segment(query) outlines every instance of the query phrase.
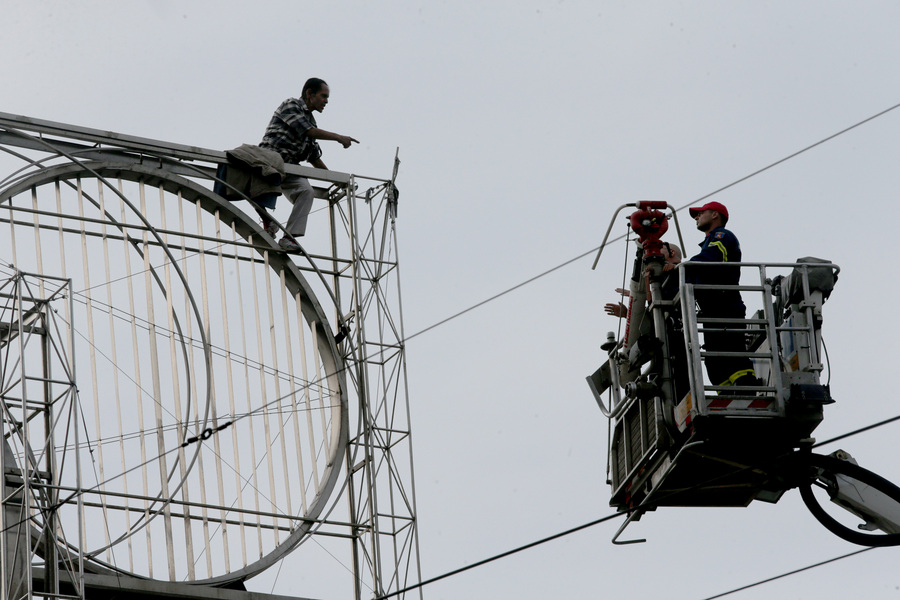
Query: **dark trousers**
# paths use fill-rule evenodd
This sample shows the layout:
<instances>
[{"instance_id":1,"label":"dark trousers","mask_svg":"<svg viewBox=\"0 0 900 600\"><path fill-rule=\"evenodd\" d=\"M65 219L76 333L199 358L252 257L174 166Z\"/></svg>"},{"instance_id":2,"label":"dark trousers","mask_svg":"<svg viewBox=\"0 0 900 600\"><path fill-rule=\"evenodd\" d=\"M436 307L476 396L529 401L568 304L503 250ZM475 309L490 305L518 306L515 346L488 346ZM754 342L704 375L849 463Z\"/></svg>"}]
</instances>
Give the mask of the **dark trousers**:
<instances>
[{"instance_id":1,"label":"dark trousers","mask_svg":"<svg viewBox=\"0 0 900 600\"><path fill-rule=\"evenodd\" d=\"M702 325L704 329L704 348L706 352L746 352L745 336L743 330L747 328L745 323L732 323L726 324L706 323ZM717 386L734 384L736 379L745 374L754 377L753 366L749 357L722 357L706 356L705 361L707 371L711 384ZM745 318L745 308L741 305L737 307L725 307L701 308L698 318ZM715 328L726 328L730 331L708 331Z\"/></svg>"}]
</instances>

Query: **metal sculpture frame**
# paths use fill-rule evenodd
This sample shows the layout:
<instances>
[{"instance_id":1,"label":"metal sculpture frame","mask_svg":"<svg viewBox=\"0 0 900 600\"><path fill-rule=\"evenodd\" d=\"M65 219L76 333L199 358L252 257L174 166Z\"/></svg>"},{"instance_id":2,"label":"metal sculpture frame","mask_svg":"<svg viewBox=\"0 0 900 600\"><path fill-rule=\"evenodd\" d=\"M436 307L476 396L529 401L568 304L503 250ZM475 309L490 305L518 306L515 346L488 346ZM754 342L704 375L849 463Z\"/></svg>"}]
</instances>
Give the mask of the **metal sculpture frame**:
<instances>
[{"instance_id":1,"label":"metal sculpture frame","mask_svg":"<svg viewBox=\"0 0 900 600\"><path fill-rule=\"evenodd\" d=\"M396 162L391 180L292 166L287 171L313 179L317 196L329 204L330 252L290 260L243 210L211 192L217 166L227 161L220 152L0 113L0 154L26 163L0 182L0 213L6 203L11 211L0 215L0 226L22 227L12 208L13 198L30 192L35 197L33 209L16 208L39 228L64 230L60 214L57 225L42 224L51 217L38 210L37 189L53 181L58 199L61 185L77 191L79 206L94 204L103 220L115 221L103 207L103 189L117 195L143 223L118 222L119 232L82 224L80 234L87 256L89 236L122 240L149 263L144 253L166 251L165 268L148 268L146 296L157 294L168 304L172 392L177 401L183 387L186 408L172 415L168 424L184 442L166 476L160 475L161 492L134 499L148 505L146 522L162 514L169 559L168 577L153 576L149 526L130 524L118 538L108 533L106 547L86 549L78 541L61 546L58 552L72 564L87 566L50 577L57 589L31 586L27 595L51 597L62 588L74 597L102 596L126 589L152 596L176 593L196 597L238 593L245 581L277 564L302 543L318 535L347 540L347 553L352 563L354 598L395 593L421 581L395 222L397 213ZM258 546L261 556L230 567L226 544L224 570L182 573L172 566L181 551L174 547L171 523L183 520L189 547L192 527L216 522L210 515L220 510L222 535L228 526L244 535L244 517L224 517L236 509L204 502L177 497L199 457L203 445L218 447L224 430L241 419L216 409L213 377L215 353L205 336L211 316L205 278L202 303L196 301L172 251L179 248L217 261L221 272L224 253L237 269L249 262L251 272L278 274L275 286L289 290L280 297L285 317L272 317L272 275L265 276L271 324L306 323L316 364L324 367L324 391L339 397L343 409L331 408L327 426L323 415L318 454L323 454L322 445L343 448L343 477L331 458L321 474L328 481L314 484L319 493L300 519L276 510L273 459L268 458L273 515L257 516L257 526L274 532L274 548ZM150 573L133 573L98 557L113 546L127 543L138 530L146 531ZM165 226L165 205L196 205L197 233L174 227L155 226L142 215L160 211ZM319 384L311 377L287 377L278 369L277 358L285 343L272 339L271 352L262 350L276 365L258 364L260 381L304 382L301 388ZM84 527L84 496L77 453L78 484L67 491L77 503L78 528ZM275 417L285 462L287 418ZM332 513L341 502L348 502L348 521L333 520ZM159 208L144 198L145 189L159 189ZM83 190L89 180L98 180L99 200ZM113 503L105 499L94 503L106 520ZM182 280L184 291L173 291L170 268ZM277 398L278 415L282 414L281 398L295 398L297 384L290 383L291 393ZM45 501L40 514L55 514L61 506ZM329 325L318 296L331 308L334 327ZM216 234L201 231L214 214ZM35 556L28 561L40 571L45 556ZM66 214L65 219L91 221L81 213ZM274 448L267 423L265 453ZM141 207L127 198L139 188ZM231 239L221 234L220 223L232 232ZM171 307L183 299L183 313ZM79 430L72 421L65 434ZM287 313L296 304L297 316Z\"/></svg>"}]
</instances>

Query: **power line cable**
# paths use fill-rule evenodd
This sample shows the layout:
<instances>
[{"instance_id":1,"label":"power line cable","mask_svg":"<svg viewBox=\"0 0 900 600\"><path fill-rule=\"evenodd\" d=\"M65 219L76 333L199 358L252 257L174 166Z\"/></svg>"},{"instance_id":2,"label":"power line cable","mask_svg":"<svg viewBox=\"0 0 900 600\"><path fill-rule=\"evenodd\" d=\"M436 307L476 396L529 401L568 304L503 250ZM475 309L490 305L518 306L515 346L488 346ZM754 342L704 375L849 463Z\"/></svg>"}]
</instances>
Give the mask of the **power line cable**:
<instances>
[{"instance_id":1,"label":"power line cable","mask_svg":"<svg viewBox=\"0 0 900 600\"><path fill-rule=\"evenodd\" d=\"M677 210L680 211L695 203L700 202L719 193L737 185L778 165L796 157L827 142L888 113L900 107L900 102L858 122L845 128L810 145L770 164L708 194L678 208Z\"/></svg>"},{"instance_id":2,"label":"power line cable","mask_svg":"<svg viewBox=\"0 0 900 600\"><path fill-rule=\"evenodd\" d=\"M461 573L528 549L588 528L624 515L625 513L620 512L611 514L581 525L567 530L513 549L491 557L426 580L400 590L376 597L375 600L381 600L395 596L420 588L424 586Z\"/></svg>"},{"instance_id":3,"label":"power line cable","mask_svg":"<svg viewBox=\"0 0 900 600\"><path fill-rule=\"evenodd\" d=\"M841 440L876 428L900 420L900 415L898 415L884 420L832 438L824 441L818 442L811 447L815 448Z\"/></svg>"},{"instance_id":4,"label":"power line cable","mask_svg":"<svg viewBox=\"0 0 900 600\"><path fill-rule=\"evenodd\" d=\"M587 256L596 253L600 247L595 247L581 254L535 276L501 292L446 318L407 337L402 341L406 342L416 337L484 305L535 281ZM609 241L607 244L623 239L624 235Z\"/></svg>"},{"instance_id":5,"label":"power line cable","mask_svg":"<svg viewBox=\"0 0 900 600\"><path fill-rule=\"evenodd\" d=\"M900 102L801 149L751 173L679 207L674 212L679 212L748 180L800 155L832 140L890 112L900 107ZM585 257L594 254L601 249L623 239L625 235L621 235L598 246L507 289L450 316L407 337L403 341L407 341L463 315L556 271Z\"/></svg>"},{"instance_id":6,"label":"power line cable","mask_svg":"<svg viewBox=\"0 0 900 600\"><path fill-rule=\"evenodd\" d=\"M713 600L717 599L780 579L835 562L876 549L875 547L868 547L846 554L812 564L749 584L709 597L702 600Z\"/></svg>"}]
</instances>

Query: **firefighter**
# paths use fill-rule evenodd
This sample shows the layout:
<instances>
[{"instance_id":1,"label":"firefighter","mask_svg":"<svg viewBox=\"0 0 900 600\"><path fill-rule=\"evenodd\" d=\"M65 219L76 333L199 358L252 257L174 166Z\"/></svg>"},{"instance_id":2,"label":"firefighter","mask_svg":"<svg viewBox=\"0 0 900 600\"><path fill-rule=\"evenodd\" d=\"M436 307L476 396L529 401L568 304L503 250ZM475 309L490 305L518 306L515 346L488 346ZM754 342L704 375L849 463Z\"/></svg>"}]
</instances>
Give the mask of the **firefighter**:
<instances>
[{"instance_id":1,"label":"firefighter","mask_svg":"<svg viewBox=\"0 0 900 600\"><path fill-rule=\"evenodd\" d=\"M695 289L695 297L699 308L698 319L715 318L745 319L746 309L739 291L732 286L739 286L740 266L708 268L687 268L685 275L687 283L723 286L728 286L732 289ZM726 263L739 263L741 259L741 249L737 237L725 227L729 218L727 207L718 202L710 202L705 205L688 209L699 231L706 234L700 245L700 252L691 258L689 262ZM707 372L711 383L716 386L739 386L758 385L752 363L748 357L723 357L707 356L705 360ZM744 323L714 324L704 324L704 347L707 352L745 352ZM709 331L714 328L726 328L731 331Z\"/></svg>"}]
</instances>

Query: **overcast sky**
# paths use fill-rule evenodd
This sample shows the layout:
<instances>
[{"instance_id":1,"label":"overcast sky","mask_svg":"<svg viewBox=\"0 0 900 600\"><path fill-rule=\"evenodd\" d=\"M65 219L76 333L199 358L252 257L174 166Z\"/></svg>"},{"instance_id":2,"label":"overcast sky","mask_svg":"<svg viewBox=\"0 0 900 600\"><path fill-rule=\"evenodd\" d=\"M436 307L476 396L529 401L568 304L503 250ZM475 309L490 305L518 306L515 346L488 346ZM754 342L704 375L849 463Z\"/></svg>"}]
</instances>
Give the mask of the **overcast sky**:
<instances>
[{"instance_id":1,"label":"overcast sky","mask_svg":"<svg viewBox=\"0 0 900 600\"><path fill-rule=\"evenodd\" d=\"M396 147L401 155L399 231L405 329L410 335L598 246L616 207L640 199L659 199L680 207L899 103L900 5L894 2L627 2L623 1L381 2L2 1L0 111L220 150L258 141L273 110L311 75L327 79L332 98L318 125L362 141L348 150L327 142L323 159L332 170L389 178ZM423 577L429 578L611 513L605 475L607 424L583 381L600 363L600 344L617 323L601 311L621 282L625 250L621 242L609 248L595 272L589 256L409 341L408 363ZM900 179L900 109L890 112L714 196L727 205L746 260L791 261L807 254L831 259L842 267L839 284L824 311L834 404L816 434L822 440L900 413L897 390L896 246L893 229ZM646 598L701 599L858 549L824 530L791 491L776 505L757 503L746 509L659 509L626 531L649 542L620 548L609 543L619 521L598 526L425 587L426 599ZM869 552L730 596L736 598L900 598L896 549ZM847 439L840 444L871 470L900 483L895 424ZM301 594L314 573L282 570L274 591ZM700 238L683 212L688 253ZM310 229L327 224L314 214Z\"/></svg>"}]
</instances>

